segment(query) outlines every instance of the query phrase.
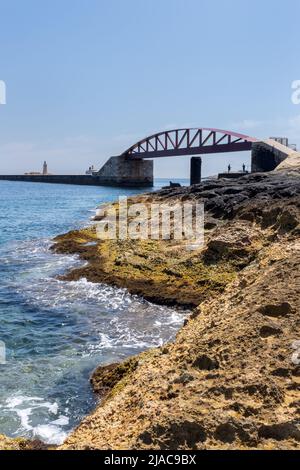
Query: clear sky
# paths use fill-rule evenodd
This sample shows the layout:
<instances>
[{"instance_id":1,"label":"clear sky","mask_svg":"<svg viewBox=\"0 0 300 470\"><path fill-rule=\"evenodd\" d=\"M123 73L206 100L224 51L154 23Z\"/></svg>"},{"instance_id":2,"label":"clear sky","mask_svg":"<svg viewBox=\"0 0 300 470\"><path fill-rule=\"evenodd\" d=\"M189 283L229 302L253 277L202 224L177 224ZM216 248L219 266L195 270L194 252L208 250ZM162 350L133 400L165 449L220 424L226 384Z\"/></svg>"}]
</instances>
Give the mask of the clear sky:
<instances>
[{"instance_id":1,"label":"clear sky","mask_svg":"<svg viewBox=\"0 0 300 470\"><path fill-rule=\"evenodd\" d=\"M258 137L287 136L300 146L300 107L291 102L291 82L300 78L300 4L298 0L76 0L0 0L0 79L7 83L7 104L0 106L0 173L22 173L29 170L40 170L44 158L48 161L49 171L57 173L82 173L91 163L98 167L110 156L118 154L139 139L153 132L175 127L216 127L238 131ZM213 174L231 164L234 169L240 169L243 162L250 160L247 153L203 157L205 174ZM165 177L187 177L189 172L189 158L172 158L155 161L155 175Z\"/></svg>"}]
</instances>

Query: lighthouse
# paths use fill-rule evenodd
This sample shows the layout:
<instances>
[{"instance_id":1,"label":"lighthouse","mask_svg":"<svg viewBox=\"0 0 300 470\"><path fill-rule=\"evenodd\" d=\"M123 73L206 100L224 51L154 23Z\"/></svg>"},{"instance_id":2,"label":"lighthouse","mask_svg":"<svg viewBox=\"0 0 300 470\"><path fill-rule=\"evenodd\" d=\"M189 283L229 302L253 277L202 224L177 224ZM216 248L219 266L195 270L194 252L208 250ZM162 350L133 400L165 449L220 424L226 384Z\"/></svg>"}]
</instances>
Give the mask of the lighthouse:
<instances>
[{"instance_id":1,"label":"lighthouse","mask_svg":"<svg viewBox=\"0 0 300 470\"><path fill-rule=\"evenodd\" d=\"M44 161L43 168L43 175L47 175L48 174L48 170L47 163L48 162Z\"/></svg>"}]
</instances>

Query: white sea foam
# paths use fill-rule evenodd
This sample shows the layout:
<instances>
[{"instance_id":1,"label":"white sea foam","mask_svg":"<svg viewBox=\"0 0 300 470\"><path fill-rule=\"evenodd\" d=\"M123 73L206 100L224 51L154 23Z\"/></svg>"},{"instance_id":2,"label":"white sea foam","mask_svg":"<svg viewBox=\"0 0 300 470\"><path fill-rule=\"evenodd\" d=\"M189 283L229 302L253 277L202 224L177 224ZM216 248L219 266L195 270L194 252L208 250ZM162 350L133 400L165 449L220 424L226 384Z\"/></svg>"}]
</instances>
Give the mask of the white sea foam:
<instances>
[{"instance_id":1,"label":"white sea foam","mask_svg":"<svg viewBox=\"0 0 300 470\"><path fill-rule=\"evenodd\" d=\"M19 418L19 425L14 434L17 435L32 436L40 439L47 443L58 444L62 443L68 433L62 428L69 425L69 417L60 414L56 419L51 420L51 416L57 416L58 410L58 404L55 402L44 401L44 399L40 397L33 397L20 395L8 398L1 407L3 409L7 408ZM42 424L33 425L32 421L36 420L36 415L46 410L47 410L48 414L47 422ZM43 412L41 416L44 416Z\"/></svg>"},{"instance_id":2,"label":"white sea foam","mask_svg":"<svg viewBox=\"0 0 300 470\"><path fill-rule=\"evenodd\" d=\"M61 443L76 423L73 419L74 413L79 416L87 412L87 403L93 393L87 388L89 374L103 359L106 363L115 361L145 349L161 345L165 342L173 339L186 314L175 309L154 305L136 296L130 295L126 289L117 288L99 283L92 283L84 279L69 282L57 280L56 275L83 264L76 256L66 256L56 255L49 251L50 240L35 242L24 242L16 244L14 249L0 256L0 263L17 266L15 274L6 277L3 289L14 293L17 297L18 304L24 307L13 319L9 314L4 317L19 343L14 353L18 353L18 347L25 350L26 356L19 357L10 365L11 379L7 378L7 393L13 395L2 397L0 416L10 417L8 432L12 434L38 438L48 443ZM51 399L43 398L43 392L51 389ZM11 391L15 384L20 390L16 393ZM74 389L78 390L78 396L74 397Z\"/></svg>"},{"instance_id":3,"label":"white sea foam","mask_svg":"<svg viewBox=\"0 0 300 470\"><path fill-rule=\"evenodd\" d=\"M62 443L66 438L67 436L67 432L62 431L60 427L58 426L53 425L49 424L50 425L41 425L35 426L37 427L33 429L33 435L37 438L41 439L44 442L50 444L54 444L58 445Z\"/></svg>"}]
</instances>

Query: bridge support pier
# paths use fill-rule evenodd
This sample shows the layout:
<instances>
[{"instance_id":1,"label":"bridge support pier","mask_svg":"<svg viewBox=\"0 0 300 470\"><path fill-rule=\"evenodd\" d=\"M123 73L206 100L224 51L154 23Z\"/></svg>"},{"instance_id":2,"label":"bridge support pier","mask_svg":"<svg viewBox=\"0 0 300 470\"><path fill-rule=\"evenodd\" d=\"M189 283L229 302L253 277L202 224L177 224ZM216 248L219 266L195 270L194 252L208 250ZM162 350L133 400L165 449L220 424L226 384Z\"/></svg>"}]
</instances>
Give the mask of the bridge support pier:
<instances>
[{"instance_id":1,"label":"bridge support pier","mask_svg":"<svg viewBox=\"0 0 300 470\"><path fill-rule=\"evenodd\" d=\"M109 157L109 159L97 173L93 175L93 178L97 178L99 184L116 186L133 187L153 187L153 160L133 159L127 158L123 156Z\"/></svg>"},{"instance_id":2,"label":"bridge support pier","mask_svg":"<svg viewBox=\"0 0 300 470\"><path fill-rule=\"evenodd\" d=\"M279 143L269 138L268 140L256 142L252 144L251 163L251 172L261 172L272 171L284 160L294 152L294 150Z\"/></svg>"},{"instance_id":3,"label":"bridge support pier","mask_svg":"<svg viewBox=\"0 0 300 470\"><path fill-rule=\"evenodd\" d=\"M190 167L190 185L193 185L201 183L201 175L202 161L201 157L193 157L191 158Z\"/></svg>"}]
</instances>

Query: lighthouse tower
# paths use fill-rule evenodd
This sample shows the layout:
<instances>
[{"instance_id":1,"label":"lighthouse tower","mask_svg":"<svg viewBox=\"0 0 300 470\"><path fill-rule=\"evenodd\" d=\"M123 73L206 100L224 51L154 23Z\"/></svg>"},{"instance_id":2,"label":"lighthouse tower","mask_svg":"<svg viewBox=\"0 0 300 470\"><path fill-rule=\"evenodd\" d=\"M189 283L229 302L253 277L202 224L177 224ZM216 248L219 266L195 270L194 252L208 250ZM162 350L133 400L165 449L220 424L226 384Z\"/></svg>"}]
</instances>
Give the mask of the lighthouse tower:
<instances>
[{"instance_id":1,"label":"lighthouse tower","mask_svg":"<svg viewBox=\"0 0 300 470\"><path fill-rule=\"evenodd\" d=\"M44 161L43 168L43 175L47 175L48 174L48 170L47 163L48 162Z\"/></svg>"}]
</instances>

